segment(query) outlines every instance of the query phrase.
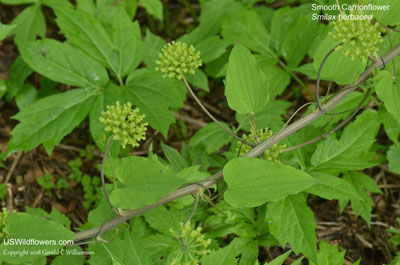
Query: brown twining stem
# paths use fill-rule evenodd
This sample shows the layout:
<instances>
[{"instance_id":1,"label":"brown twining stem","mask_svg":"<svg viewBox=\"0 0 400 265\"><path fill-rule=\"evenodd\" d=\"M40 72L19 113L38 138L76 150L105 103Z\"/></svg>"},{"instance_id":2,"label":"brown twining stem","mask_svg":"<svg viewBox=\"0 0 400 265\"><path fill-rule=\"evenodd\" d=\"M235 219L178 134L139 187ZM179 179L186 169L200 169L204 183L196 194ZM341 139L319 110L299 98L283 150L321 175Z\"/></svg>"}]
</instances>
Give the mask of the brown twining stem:
<instances>
[{"instance_id":1,"label":"brown twining stem","mask_svg":"<svg viewBox=\"0 0 400 265\"><path fill-rule=\"evenodd\" d=\"M189 92L201 108L216 124L226 132L237 140L243 143L252 147L256 146L255 145L247 142L242 139L235 134L233 133L222 125L207 109L198 98L193 91L190 86L183 74L182 72L181 74L182 78Z\"/></svg>"},{"instance_id":2,"label":"brown twining stem","mask_svg":"<svg viewBox=\"0 0 400 265\"><path fill-rule=\"evenodd\" d=\"M195 200L193 208L190 214L184 223L184 227L188 222L190 222L195 213L196 210L198 206L200 193L202 191L198 190L195 194Z\"/></svg>"},{"instance_id":3,"label":"brown twining stem","mask_svg":"<svg viewBox=\"0 0 400 265\"><path fill-rule=\"evenodd\" d=\"M323 108L320 101L319 94L319 90L321 74L323 67L328 58L336 49L340 44L339 45L331 49L328 53L324 58L320 66L317 77L316 84L315 94L316 102L320 111L323 111Z\"/></svg>"},{"instance_id":4,"label":"brown twining stem","mask_svg":"<svg viewBox=\"0 0 400 265\"><path fill-rule=\"evenodd\" d=\"M74 244L86 242L98 234L102 234L114 228L132 218L156 207L180 198L197 192L200 184L209 188L223 179L223 171L221 170L210 177L195 184L185 186L163 197L154 204L146 205L138 209L125 211L120 215L115 217L111 220L106 222L102 225L85 231L75 233ZM331 109L363 83L369 78L371 77L375 68L382 69L383 65L382 61L378 60L362 73L356 82L345 87L328 101L326 105L326 110L317 110L300 119L288 126L283 130L260 143L246 154L245 157L256 157L260 155L266 150L275 144L301 129L320 117L327 111ZM397 56L400 54L400 44L399 44L383 56L385 62L390 62ZM102 228L100 232L98 231Z\"/></svg>"},{"instance_id":5,"label":"brown twining stem","mask_svg":"<svg viewBox=\"0 0 400 265\"><path fill-rule=\"evenodd\" d=\"M101 182L104 195L108 203L116 215L119 215L119 213L112 204L107 193L105 185L104 168L106 159L111 146L113 141L113 140L112 136L109 141L103 156L101 167Z\"/></svg>"}]
</instances>

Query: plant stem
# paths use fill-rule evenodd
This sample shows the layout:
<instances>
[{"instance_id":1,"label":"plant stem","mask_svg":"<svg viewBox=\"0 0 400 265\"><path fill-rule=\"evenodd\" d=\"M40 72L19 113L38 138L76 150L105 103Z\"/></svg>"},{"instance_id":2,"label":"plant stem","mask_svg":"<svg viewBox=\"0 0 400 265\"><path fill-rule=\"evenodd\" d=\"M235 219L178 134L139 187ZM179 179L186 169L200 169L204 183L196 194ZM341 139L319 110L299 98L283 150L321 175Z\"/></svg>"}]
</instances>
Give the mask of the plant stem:
<instances>
[{"instance_id":1,"label":"plant stem","mask_svg":"<svg viewBox=\"0 0 400 265\"><path fill-rule=\"evenodd\" d=\"M183 74L182 72L181 74L182 76L185 84L189 92L201 108L216 124L226 132L237 140L243 143L252 147L256 146L255 145L247 142L242 139L223 126L207 109L201 102L195 94L191 88L189 84Z\"/></svg>"},{"instance_id":2,"label":"plant stem","mask_svg":"<svg viewBox=\"0 0 400 265\"><path fill-rule=\"evenodd\" d=\"M114 212L118 217L119 213L112 204L107 193L105 185L104 169L105 163L108 153L113 141L113 139L111 136L110 139L106 148L105 152L103 156L101 167L101 182L104 195L108 203Z\"/></svg>"},{"instance_id":3,"label":"plant stem","mask_svg":"<svg viewBox=\"0 0 400 265\"><path fill-rule=\"evenodd\" d=\"M323 108L320 101L319 94L319 90L321 74L323 67L328 58L335 50L337 46L333 48L332 48L324 58L320 66L317 77L316 83L315 94L316 102L318 106L319 110L323 111Z\"/></svg>"},{"instance_id":4,"label":"plant stem","mask_svg":"<svg viewBox=\"0 0 400 265\"><path fill-rule=\"evenodd\" d=\"M331 134L341 128L351 120L358 112L361 108L365 101L368 97L370 93L371 89L372 88L369 88L366 94L363 98L358 107L354 110L352 114L344 120L338 125L334 128L327 132L323 134L308 141L298 145L284 149L280 152L285 152L294 150L306 146L315 142L330 135Z\"/></svg>"}]
</instances>

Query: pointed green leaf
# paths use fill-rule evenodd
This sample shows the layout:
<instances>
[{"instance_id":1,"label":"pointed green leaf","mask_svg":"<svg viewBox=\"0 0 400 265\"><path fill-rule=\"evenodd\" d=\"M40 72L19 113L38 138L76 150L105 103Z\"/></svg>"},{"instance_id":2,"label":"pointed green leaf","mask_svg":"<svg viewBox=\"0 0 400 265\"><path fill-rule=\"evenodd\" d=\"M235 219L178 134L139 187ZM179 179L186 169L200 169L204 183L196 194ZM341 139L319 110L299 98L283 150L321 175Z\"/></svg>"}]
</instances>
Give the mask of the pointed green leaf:
<instances>
[{"instance_id":1,"label":"pointed green leaf","mask_svg":"<svg viewBox=\"0 0 400 265\"><path fill-rule=\"evenodd\" d=\"M315 229L317 226L315 220L313 211L307 206L305 194L290 195L284 199L277 201L267 203L267 214L266 219L268 219L270 231L275 238L280 242L281 246L285 246L288 242L296 254L302 253L311 261L316 262L317 258L317 250L316 246L317 240Z\"/></svg>"},{"instance_id":2,"label":"pointed green leaf","mask_svg":"<svg viewBox=\"0 0 400 265\"><path fill-rule=\"evenodd\" d=\"M15 38L19 40L31 40L31 41L35 40L37 36L44 37L46 29L45 19L43 13L42 13L40 4L34 4L24 9L11 23L12 25L16 25L12 32L15 34Z\"/></svg>"},{"instance_id":3,"label":"pointed green leaf","mask_svg":"<svg viewBox=\"0 0 400 265\"><path fill-rule=\"evenodd\" d=\"M269 100L268 85L263 71L258 66L254 57L246 47L239 43L236 43L229 58L228 70L227 72L225 93L230 108L241 114L246 114L255 113L262 110Z\"/></svg>"},{"instance_id":4,"label":"pointed green leaf","mask_svg":"<svg viewBox=\"0 0 400 265\"><path fill-rule=\"evenodd\" d=\"M210 154L219 150L223 146L230 142L234 138L226 132L215 123L214 122L209 124L202 128L198 131L191 137L190 142L191 146L201 145L205 147L207 154ZM222 123L229 131L230 129L226 124Z\"/></svg>"},{"instance_id":5,"label":"pointed green leaf","mask_svg":"<svg viewBox=\"0 0 400 265\"><path fill-rule=\"evenodd\" d=\"M291 253L292 251L290 250L286 252L285 253L280 255L270 262L269 262L264 265L282 265L283 263L286 259Z\"/></svg>"},{"instance_id":6,"label":"pointed green leaf","mask_svg":"<svg viewBox=\"0 0 400 265\"><path fill-rule=\"evenodd\" d=\"M17 26L15 25L11 25L1 24L0 22L0 41L1 41L7 37L11 30L12 30Z\"/></svg>"},{"instance_id":7,"label":"pointed green leaf","mask_svg":"<svg viewBox=\"0 0 400 265\"><path fill-rule=\"evenodd\" d=\"M379 10L370 11L378 22L384 25L396 25L400 24L400 16L398 15L400 12L400 2L396 0L375 0L372 4L379 7L380 6L384 7L387 6L386 10L378 9Z\"/></svg>"},{"instance_id":8,"label":"pointed green leaf","mask_svg":"<svg viewBox=\"0 0 400 265\"><path fill-rule=\"evenodd\" d=\"M381 79L376 86L376 91L379 98L383 101L388 112L400 123L400 105L398 104L400 101L400 82L394 79L392 74L387 71L382 71L379 75Z\"/></svg>"},{"instance_id":9,"label":"pointed green leaf","mask_svg":"<svg viewBox=\"0 0 400 265\"><path fill-rule=\"evenodd\" d=\"M181 170L182 170L188 166L187 162L185 160L181 154L175 149L161 142L161 147L164 154L172 166L173 169L178 172Z\"/></svg>"},{"instance_id":10,"label":"pointed green leaf","mask_svg":"<svg viewBox=\"0 0 400 265\"><path fill-rule=\"evenodd\" d=\"M204 265L214 265L218 264L219 265L233 265L237 264L238 261L235 256L235 251L234 246L232 243L227 246L216 251L212 252L208 255L203 257L201 260L201 264Z\"/></svg>"},{"instance_id":11,"label":"pointed green leaf","mask_svg":"<svg viewBox=\"0 0 400 265\"><path fill-rule=\"evenodd\" d=\"M380 123L377 118L378 116L376 111L372 110L366 110L355 119L357 120L346 126L339 141L332 135L327 138L319 144L311 159L311 163L319 170L332 168L335 169L346 168L347 170L362 169L368 166L371 162L366 161L367 163L363 162L369 157L365 156L375 140L375 137L380 126Z\"/></svg>"},{"instance_id":12,"label":"pointed green leaf","mask_svg":"<svg viewBox=\"0 0 400 265\"><path fill-rule=\"evenodd\" d=\"M80 51L67 44L51 39L45 39L33 42L21 41L17 42L19 50L24 61L33 69L37 72L55 81L80 87L95 87L97 86L104 87L109 81L107 73L104 68L100 66L97 62L87 56Z\"/></svg>"},{"instance_id":13,"label":"pointed green leaf","mask_svg":"<svg viewBox=\"0 0 400 265\"><path fill-rule=\"evenodd\" d=\"M156 18L162 21L163 19L163 6L160 0L139 0L140 2L149 14L153 15Z\"/></svg>"},{"instance_id":14,"label":"pointed green leaf","mask_svg":"<svg viewBox=\"0 0 400 265\"><path fill-rule=\"evenodd\" d=\"M117 189L112 192L110 198L114 206L127 209L136 209L141 207L144 205L154 203L164 196L173 191L183 184L183 180L178 177L179 176L166 166L157 161L142 157L127 157L122 159L115 170L117 176L124 186Z\"/></svg>"},{"instance_id":15,"label":"pointed green leaf","mask_svg":"<svg viewBox=\"0 0 400 265\"><path fill-rule=\"evenodd\" d=\"M307 189L307 192L329 200L338 199L357 199L362 200L362 198L351 184L344 180L338 177L321 172L315 172L313 171L309 173L316 179L319 180L319 183Z\"/></svg>"},{"instance_id":16,"label":"pointed green leaf","mask_svg":"<svg viewBox=\"0 0 400 265\"><path fill-rule=\"evenodd\" d=\"M338 247L334 245L330 245L330 244L323 240L321 240L319 244L319 252L317 257L318 261L318 265L326 264L329 265L343 265L344 263L344 259L346 251L339 252ZM312 265L316 265L313 262Z\"/></svg>"},{"instance_id":17,"label":"pointed green leaf","mask_svg":"<svg viewBox=\"0 0 400 265\"><path fill-rule=\"evenodd\" d=\"M316 184L316 180L305 172L285 165L277 164L273 162L255 158L237 158L228 162L223 171L224 178L228 186L228 190L224 194L225 200L234 207L253 207L261 205L268 201L275 201L280 200L289 195L298 193Z\"/></svg>"},{"instance_id":18,"label":"pointed green leaf","mask_svg":"<svg viewBox=\"0 0 400 265\"><path fill-rule=\"evenodd\" d=\"M88 89L76 89L44 98L26 107L13 117L21 122L10 132L13 136L9 143L8 154L23 150L28 151L43 143L50 150L61 141L63 137L72 131L85 117L88 113L94 101L95 91Z\"/></svg>"},{"instance_id":19,"label":"pointed green leaf","mask_svg":"<svg viewBox=\"0 0 400 265\"><path fill-rule=\"evenodd\" d=\"M40 240L41 243L35 244L36 243L5 244L4 243L0 245L0 253L15 251L21 253L25 250L27 254L21 255L1 255L1 260L7 262L14 264L19 264L34 260L49 251L56 251L68 242L63 240L72 240L75 234L73 232L61 225L37 216L25 213L11 213L6 219L7 228L11 239ZM32 252L30 251L38 253L36 255L30 254ZM64 243L60 245L60 240L64 241Z\"/></svg>"},{"instance_id":20,"label":"pointed green leaf","mask_svg":"<svg viewBox=\"0 0 400 265\"><path fill-rule=\"evenodd\" d=\"M57 24L68 40L75 46L84 51L104 66L110 68L120 78L121 69L119 64L121 57L118 51L114 46L110 36L99 20L91 15L83 11L64 8L62 9L57 9L56 12L57 19L56 20ZM130 58L125 58L126 60L130 60Z\"/></svg>"},{"instance_id":21,"label":"pointed green leaf","mask_svg":"<svg viewBox=\"0 0 400 265\"><path fill-rule=\"evenodd\" d=\"M232 12L224 18L222 22L221 29L221 33L224 39L232 42L233 43L238 41L251 50L257 52L264 54L273 54L271 50L269 49L270 37L268 30L265 27L260 17L257 12L244 9L245 10L239 10L236 12Z\"/></svg>"}]
</instances>

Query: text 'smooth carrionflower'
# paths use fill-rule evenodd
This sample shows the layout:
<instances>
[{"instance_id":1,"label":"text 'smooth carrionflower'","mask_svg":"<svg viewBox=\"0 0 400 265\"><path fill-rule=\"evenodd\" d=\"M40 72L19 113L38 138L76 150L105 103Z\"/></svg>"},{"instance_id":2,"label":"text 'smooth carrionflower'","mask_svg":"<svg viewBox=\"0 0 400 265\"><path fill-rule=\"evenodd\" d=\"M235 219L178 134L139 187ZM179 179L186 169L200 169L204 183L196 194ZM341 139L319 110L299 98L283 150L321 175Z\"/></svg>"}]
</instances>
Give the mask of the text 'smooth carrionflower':
<instances>
[{"instance_id":1,"label":"text 'smooth carrionflower'","mask_svg":"<svg viewBox=\"0 0 400 265\"><path fill-rule=\"evenodd\" d=\"M245 135L242 136L242 139L249 143L254 144L264 141L273 135L273 132L269 129L260 129L256 131L256 133L257 137L256 138L253 132L249 134ZM270 160L276 163L281 163L278 159L278 157L281 152L286 146L287 145L280 145L276 143L263 153L261 157L267 160ZM241 157L250 151L252 147L242 143L241 142L237 142L236 153L237 151Z\"/></svg>"},{"instance_id":2,"label":"text 'smooth carrionflower'","mask_svg":"<svg viewBox=\"0 0 400 265\"><path fill-rule=\"evenodd\" d=\"M187 73L194 74L196 69L200 67L202 64L200 57L200 52L196 51L193 45L188 46L187 44L179 41L177 42L173 41L165 45L159 55L160 58L156 62L157 65L156 70L162 72L164 77L182 79L182 75Z\"/></svg>"},{"instance_id":3,"label":"text 'smooth carrionflower'","mask_svg":"<svg viewBox=\"0 0 400 265\"><path fill-rule=\"evenodd\" d=\"M346 56L350 56L352 60L357 57L364 61L371 55L377 51L377 45L383 41L381 34L378 29L378 23L373 24L368 20L342 19L333 22L333 30L328 34L336 41L343 43L337 49L344 47Z\"/></svg>"},{"instance_id":4,"label":"text 'smooth carrionflower'","mask_svg":"<svg viewBox=\"0 0 400 265\"><path fill-rule=\"evenodd\" d=\"M114 140L121 140L121 145L124 149L128 145L135 147L139 146L139 142L146 139L146 132L148 123L143 121L145 116L144 114L140 115L138 108L133 109L130 102L125 103L121 105L119 101L117 101L115 106L106 106L107 110L102 112L102 117L100 117L100 121L105 125L105 130L112 133Z\"/></svg>"},{"instance_id":5,"label":"text 'smooth carrionflower'","mask_svg":"<svg viewBox=\"0 0 400 265\"><path fill-rule=\"evenodd\" d=\"M181 223L179 232L177 232L172 229L169 230L173 236L179 240L178 244L179 244L178 248L173 249L170 255L174 255L170 265L197 265L200 263L200 259L211 252L208 248L211 243L211 239L205 239L204 235L201 233L202 229L200 226L195 229L193 229L189 221L188 223L184 225Z\"/></svg>"}]
</instances>

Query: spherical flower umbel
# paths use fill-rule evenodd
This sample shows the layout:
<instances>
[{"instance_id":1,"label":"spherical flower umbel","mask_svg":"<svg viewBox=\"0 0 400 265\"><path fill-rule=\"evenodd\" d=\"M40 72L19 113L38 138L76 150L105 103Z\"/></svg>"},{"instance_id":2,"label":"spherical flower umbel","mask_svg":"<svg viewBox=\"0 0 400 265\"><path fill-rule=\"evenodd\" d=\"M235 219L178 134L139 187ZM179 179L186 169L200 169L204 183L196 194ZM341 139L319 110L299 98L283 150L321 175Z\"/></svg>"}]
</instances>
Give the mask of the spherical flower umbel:
<instances>
[{"instance_id":1,"label":"spherical flower umbel","mask_svg":"<svg viewBox=\"0 0 400 265\"><path fill-rule=\"evenodd\" d=\"M3 240L9 238L9 236L6 222L5 221L8 215L7 209L6 208L2 208L2 211L0 211L0 241L3 242Z\"/></svg>"},{"instance_id":2,"label":"spherical flower umbel","mask_svg":"<svg viewBox=\"0 0 400 265\"><path fill-rule=\"evenodd\" d=\"M333 28L329 35L336 41L343 43L337 49L344 47L346 56L350 56L351 60L353 60L357 57L365 62L367 60L368 56L374 54L377 49L377 45L383 41L381 34L378 29L378 23L373 24L368 20L342 19L333 22ZM357 15L357 14L353 12L351 13Z\"/></svg>"},{"instance_id":3,"label":"spherical flower umbel","mask_svg":"<svg viewBox=\"0 0 400 265\"><path fill-rule=\"evenodd\" d=\"M100 117L100 121L105 125L105 130L112 133L114 140L121 140L121 145L124 149L128 144L134 147L139 146L139 142L146 139L145 131L146 132L148 123L143 121L145 116L139 114L139 109L137 108L133 109L130 102L125 103L121 105L119 101L117 101L115 106L106 106L107 110L102 112L102 117Z\"/></svg>"},{"instance_id":4,"label":"spherical flower umbel","mask_svg":"<svg viewBox=\"0 0 400 265\"><path fill-rule=\"evenodd\" d=\"M245 135L242 136L242 139L252 144L256 144L260 142L264 141L273 135L273 132L269 129L261 129L256 131L256 133L257 137L256 138L253 132L249 134ZM266 160L270 160L276 163L281 163L278 159L278 157L281 152L286 146L287 145L280 145L276 143L263 153L261 157L265 159ZM238 152L241 157L250 151L252 147L241 143L242 142L237 142L236 152Z\"/></svg>"},{"instance_id":5,"label":"spherical flower umbel","mask_svg":"<svg viewBox=\"0 0 400 265\"><path fill-rule=\"evenodd\" d=\"M173 249L170 255L174 255L170 264L171 265L197 265L200 263L200 259L211 252L208 248L211 243L211 239L205 239L204 235L201 233L202 229L200 226L195 229L194 230L189 222L184 225L181 222L179 233L170 228L171 233L175 238L179 239L178 243L180 247Z\"/></svg>"},{"instance_id":6,"label":"spherical flower umbel","mask_svg":"<svg viewBox=\"0 0 400 265\"><path fill-rule=\"evenodd\" d=\"M155 69L163 73L163 77L182 79L182 75L187 73L194 74L196 69L200 67L202 64L200 57L200 52L196 51L193 45L188 46L187 44L179 41L177 42L173 41L165 45L159 55L160 59L156 61L157 66Z\"/></svg>"}]
</instances>

